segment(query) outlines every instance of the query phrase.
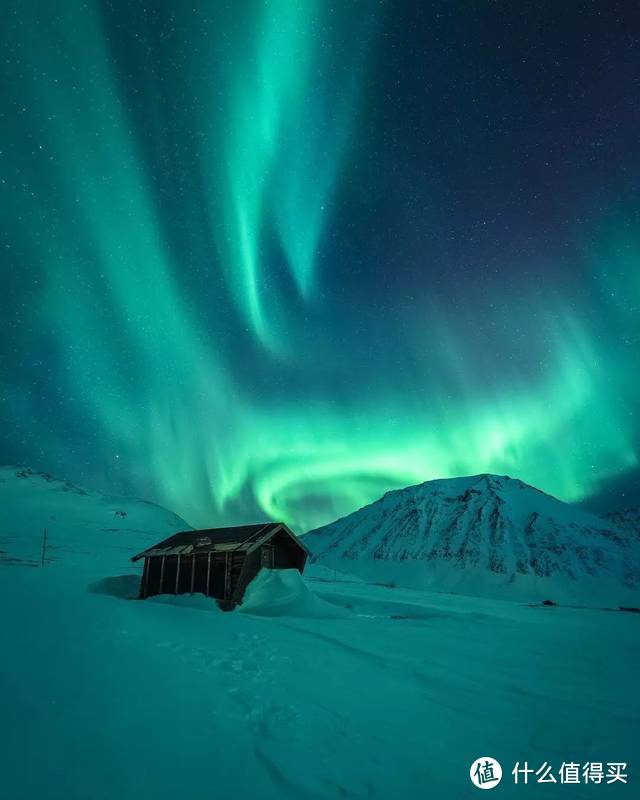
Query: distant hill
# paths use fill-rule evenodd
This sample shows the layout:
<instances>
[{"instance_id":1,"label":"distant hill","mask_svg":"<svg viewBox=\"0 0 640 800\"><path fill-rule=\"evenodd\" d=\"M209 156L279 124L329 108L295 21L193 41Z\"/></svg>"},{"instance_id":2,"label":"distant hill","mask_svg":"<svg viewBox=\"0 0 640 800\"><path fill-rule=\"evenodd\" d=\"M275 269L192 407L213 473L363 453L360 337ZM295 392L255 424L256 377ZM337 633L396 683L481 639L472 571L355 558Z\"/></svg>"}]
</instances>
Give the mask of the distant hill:
<instances>
[{"instance_id":1,"label":"distant hill","mask_svg":"<svg viewBox=\"0 0 640 800\"><path fill-rule=\"evenodd\" d=\"M639 603L640 570L637 538L617 521L605 520L548 495L522 482L505 476L486 474L470 477L436 480L387 493L378 501L304 536L304 542L320 563L376 581L484 596L507 597L535 601L544 599L596 603Z\"/></svg>"},{"instance_id":2,"label":"distant hill","mask_svg":"<svg viewBox=\"0 0 640 800\"><path fill-rule=\"evenodd\" d=\"M45 473L12 466L0 466L0 563L34 565L39 564L42 554L43 530L47 529L46 556L48 563L70 566L75 563L90 564L92 555L99 555L102 562L106 560L113 561L114 569L125 570L129 567L128 558L154 542L177 531L190 529L189 525L177 515L158 505L135 498L112 497L88 490Z\"/></svg>"}]
</instances>

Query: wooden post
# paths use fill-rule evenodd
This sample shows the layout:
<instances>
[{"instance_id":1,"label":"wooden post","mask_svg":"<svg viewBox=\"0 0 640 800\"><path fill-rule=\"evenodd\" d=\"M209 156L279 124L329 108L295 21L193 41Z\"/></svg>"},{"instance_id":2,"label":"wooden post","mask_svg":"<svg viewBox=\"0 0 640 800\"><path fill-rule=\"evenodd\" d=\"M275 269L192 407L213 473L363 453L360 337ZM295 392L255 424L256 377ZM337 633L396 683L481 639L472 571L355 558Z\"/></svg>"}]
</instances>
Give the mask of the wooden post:
<instances>
[{"instance_id":1,"label":"wooden post","mask_svg":"<svg viewBox=\"0 0 640 800\"><path fill-rule=\"evenodd\" d=\"M43 567L45 564L46 549L47 541L47 529L45 528L43 532L42 550L41 555L41 566Z\"/></svg>"},{"instance_id":2,"label":"wooden post","mask_svg":"<svg viewBox=\"0 0 640 800\"><path fill-rule=\"evenodd\" d=\"M210 583L211 561L211 552L208 553L207 569L206 590L205 594L210 597Z\"/></svg>"},{"instance_id":3,"label":"wooden post","mask_svg":"<svg viewBox=\"0 0 640 800\"><path fill-rule=\"evenodd\" d=\"M230 574L231 570L230 567L231 561L229 551L225 555L225 566L224 589L224 594L223 596L225 601L228 599L230 591Z\"/></svg>"},{"instance_id":4,"label":"wooden post","mask_svg":"<svg viewBox=\"0 0 640 800\"><path fill-rule=\"evenodd\" d=\"M193 554L191 560L191 576L190 591L192 595L194 593L195 571L195 554Z\"/></svg>"},{"instance_id":5,"label":"wooden post","mask_svg":"<svg viewBox=\"0 0 640 800\"><path fill-rule=\"evenodd\" d=\"M163 555L161 559L161 566L159 584L159 593L161 594L163 590L163 583L165 564L165 556Z\"/></svg>"},{"instance_id":6,"label":"wooden post","mask_svg":"<svg viewBox=\"0 0 640 800\"><path fill-rule=\"evenodd\" d=\"M143 582L141 594L142 599L146 598L147 594L149 573L150 565L150 559L145 557L144 563L143 578Z\"/></svg>"},{"instance_id":7,"label":"wooden post","mask_svg":"<svg viewBox=\"0 0 640 800\"><path fill-rule=\"evenodd\" d=\"M177 559L177 565L175 583L174 594L178 594L179 584L180 568L181 562L181 558L180 554L178 554Z\"/></svg>"}]
</instances>

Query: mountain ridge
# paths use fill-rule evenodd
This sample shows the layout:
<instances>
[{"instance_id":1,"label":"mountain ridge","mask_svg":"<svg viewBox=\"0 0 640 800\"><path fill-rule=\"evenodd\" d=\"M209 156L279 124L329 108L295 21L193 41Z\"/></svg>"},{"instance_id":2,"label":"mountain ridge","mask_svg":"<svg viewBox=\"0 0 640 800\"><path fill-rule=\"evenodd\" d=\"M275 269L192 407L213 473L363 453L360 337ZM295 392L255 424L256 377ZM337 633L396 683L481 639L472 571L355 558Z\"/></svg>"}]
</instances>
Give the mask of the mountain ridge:
<instances>
[{"instance_id":1,"label":"mountain ridge","mask_svg":"<svg viewBox=\"0 0 640 800\"><path fill-rule=\"evenodd\" d=\"M473 594L541 596L542 590L564 596L583 596L607 588L606 594L618 594L627 600L640 584L636 539L626 530L514 478L484 473L460 478L438 479L388 492L378 500L330 524L308 532L303 539L317 561L367 578Z\"/></svg>"}]
</instances>

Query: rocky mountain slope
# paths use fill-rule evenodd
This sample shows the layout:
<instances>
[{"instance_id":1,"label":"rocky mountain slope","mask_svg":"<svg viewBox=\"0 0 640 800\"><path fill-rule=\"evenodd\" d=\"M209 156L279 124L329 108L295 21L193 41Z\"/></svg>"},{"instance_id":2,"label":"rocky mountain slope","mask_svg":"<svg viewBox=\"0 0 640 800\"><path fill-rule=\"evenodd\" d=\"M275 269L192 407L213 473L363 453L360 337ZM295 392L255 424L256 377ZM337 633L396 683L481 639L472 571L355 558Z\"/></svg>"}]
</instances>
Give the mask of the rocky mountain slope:
<instances>
[{"instance_id":1,"label":"rocky mountain slope","mask_svg":"<svg viewBox=\"0 0 640 800\"><path fill-rule=\"evenodd\" d=\"M617 511L611 512L603 516L607 523L637 535L640 540L640 508L627 508Z\"/></svg>"},{"instance_id":2,"label":"rocky mountain slope","mask_svg":"<svg viewBox=\"0 0 640 800\"><path fill-rule=\"evenodd\" d=\"M489 474L462 478L435 480L385 494L379 501L307 534L303 540L318 562L371 580L471 594L538 600L548 597L562 600L616 603L639 601L640 572L637 539L626 529L562 502L516 479Z\"/></svg>"}]
</instances>

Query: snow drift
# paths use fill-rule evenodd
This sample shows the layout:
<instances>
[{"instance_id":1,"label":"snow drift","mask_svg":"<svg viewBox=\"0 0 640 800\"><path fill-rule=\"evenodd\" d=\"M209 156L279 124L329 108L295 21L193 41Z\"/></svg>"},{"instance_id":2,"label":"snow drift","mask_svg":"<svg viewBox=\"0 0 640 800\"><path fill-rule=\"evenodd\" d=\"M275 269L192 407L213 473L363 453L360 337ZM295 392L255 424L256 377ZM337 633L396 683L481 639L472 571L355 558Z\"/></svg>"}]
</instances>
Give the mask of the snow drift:
<instances>
[{"instance_id":1,"label":"snow drift","mask_svg":"<svg viewBox=\"0 0 640 800\"><path fill-rule=\"evenodd\" d=\"M244 613L265 616L288 616L306 618L327 619L345 617L350 615L346 609L321 599L311 592L305 583L299 571L295 569L277 570L262 569L245 590L244 598L239 610Z\"/></svg>"},{"instance_id":2,"label":"snow drift","mask_svg":"<svg viewBox=\"0 0 640 800\"><path fill-rule=\"evenodd\" d=\"M304 536L304 542L319 563L375 581L483 596L539 601L547 597L563 601L614 604L638 604L640 577L637 536L607 521L548 495L520 481L503 476L481 475L472 477L436 480L388 493L377 502Z\"/></svg>"}]
</instances>

